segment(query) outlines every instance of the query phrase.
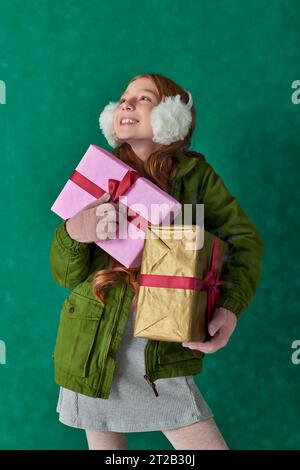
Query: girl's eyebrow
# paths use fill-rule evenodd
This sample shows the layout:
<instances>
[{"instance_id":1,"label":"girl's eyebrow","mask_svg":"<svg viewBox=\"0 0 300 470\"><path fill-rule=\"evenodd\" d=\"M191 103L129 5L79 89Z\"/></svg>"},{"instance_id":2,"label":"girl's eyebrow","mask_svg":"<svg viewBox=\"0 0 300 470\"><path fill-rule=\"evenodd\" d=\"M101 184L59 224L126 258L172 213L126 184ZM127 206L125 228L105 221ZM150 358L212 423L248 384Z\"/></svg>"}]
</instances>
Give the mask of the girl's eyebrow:
<instances>
[{"instance_id":1,"label":"girl's eyebrow","mask_svg":"<svg viewBox=\"0 0 300 470\"><path fill-rule=\"evenodd\" d=\"M145 91L151 93L157 98L158 98L156 94L156 93L149 89L141 89L140 91L139 89L139 93L141 91ZM126 95L126 92L120 97L121 98Z\"/></svg>"}]
</instances>

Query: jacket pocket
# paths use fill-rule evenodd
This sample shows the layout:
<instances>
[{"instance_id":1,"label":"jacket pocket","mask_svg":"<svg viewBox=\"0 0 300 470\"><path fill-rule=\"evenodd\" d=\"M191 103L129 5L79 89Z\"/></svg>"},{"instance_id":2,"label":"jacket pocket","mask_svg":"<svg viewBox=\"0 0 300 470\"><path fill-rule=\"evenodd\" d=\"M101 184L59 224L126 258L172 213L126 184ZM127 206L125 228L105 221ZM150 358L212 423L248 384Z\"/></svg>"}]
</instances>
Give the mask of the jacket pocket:
<instances>
[{"instance_id":1,"label":"jacket pocket","mask_svg":"<svg viewBox=\"0 0 300 470\"><path fill-rule=\"evenodd\" d=\"M53 356L54 361L59 368L72 375L83 377L88 377L90 361L93 353L93 348L97 335L103 311L103 306L99 303L74 293L65 299L62 309Z\"/></svg>"},{"instance_id":2,"label":"jacket pocket","mask_svg":"<svg viewBox=\"0 0 300 470\"><path fill-rule=\"evenodd\" d=\"M162 365L175 363L188 360L195 359L195 355L190 348L184 348L180 342L176 342L158 341L157 356L158 364ZM198 357L204 356L204 353L200 353Z\"/></svg>"}]
</instances>

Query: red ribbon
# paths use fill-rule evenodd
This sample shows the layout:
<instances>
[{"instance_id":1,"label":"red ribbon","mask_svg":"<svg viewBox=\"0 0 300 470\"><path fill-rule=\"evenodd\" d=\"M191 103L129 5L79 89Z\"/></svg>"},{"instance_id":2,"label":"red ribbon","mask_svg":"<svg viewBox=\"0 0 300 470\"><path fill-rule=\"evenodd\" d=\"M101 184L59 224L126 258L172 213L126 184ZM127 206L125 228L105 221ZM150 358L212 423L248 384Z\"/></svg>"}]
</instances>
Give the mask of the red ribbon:
<instances>
[{"instance_id":1,"label":"red ribbon","mask_svg":"<svg viewBox=\"0 0 300 470\"><path fill-rule=\"evenodd\" d=\"M226 281L218 279L217 274L217 259L219 250L220 240L216 237L214 237L213 250L212 252L211 267L210 271L208 271L202 281L202 286L201 290L208 290L208 305L207 309L208 315L208 321L209 321L213 312L213 309L217 302L218 302L220 293L219 286L226 284Z\"/></svg>"},{"instance_id":2,"label":"red ribbon","mask_svg":"<svg viewBox=\"0 0 300 470\"><path fill-rule=\"evenodd\" d=\"M124 195L130 188L140 176L136 171L132 170L128 170L125 174L121 180L111 179L108 180L108 193L112 196L109 202L118 202L120 196ZM98 199L103 195L106 191L80 173L76 169L72 174L69 179L74 183L93 196ZM145 230L148 225L149 221L144 218L139 214L128 208L128 216L127 218L129 222L133 223L140 229Z\"/></svg>"},{"instance_id":3,"label":"red ribbon","mask_svg":"<svg viewBox=\"0 0 300 470\"><path fill-rule=\"evenodd\" d=\"M218 286L226 283L226 281L217 278L217 259L220 241L216 236L214 239L210 271L208 271L202 280L195 277L183 276L158 275L152 274L140 274L139 278L140 280L139 285L143 286L182 289L190 289L200 291L206 290L208 299L207 302L207 315L209 320L212 314L214 306L215 306L219 298L220 292Z\"/></svg>"}]
</instances>

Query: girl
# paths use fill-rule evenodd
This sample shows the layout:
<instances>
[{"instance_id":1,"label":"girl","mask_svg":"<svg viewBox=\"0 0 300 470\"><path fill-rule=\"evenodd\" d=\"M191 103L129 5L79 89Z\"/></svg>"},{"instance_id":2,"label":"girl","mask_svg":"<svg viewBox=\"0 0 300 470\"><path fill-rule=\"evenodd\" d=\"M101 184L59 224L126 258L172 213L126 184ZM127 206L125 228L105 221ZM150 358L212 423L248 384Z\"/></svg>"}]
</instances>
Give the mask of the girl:
<instances>
[{"instance_id":1,"label":"girl","mask_svg":"<svg viewBox=\"0 0 300 470\"><path fill-rule=\"evenodd\" d=\"M118 211L117 205L108 202L110 195L106 194L58 226L51 247L51 271L61 285L74 290L63 309L54 354L56 382L61 386L57 409L60 421L69 426L85 429L89 449L127 449L126 432L161 430L175 449L229 449L213 418L213 413L192 378L199 371L204 353L212 353L225 346L236 326L237 318L247 307L254 294L260 278L262 242L256 229L204 156L188 150L195 127L195 113L191 95L171 80L160 74L144 74L133 78L117 103L109 103L100 114L100 127L109 144L115 149L112 153L167 192L173 195L182 203L204 203L205 228L231 244L231 250L225 274L227 280L226 287L222 286L220 298L209 326L211 340L203 343L156 343L160 357L160 367L157 362L157 351L153 356L152 381L144 372L145 361L149 357L145 353L146 339L132 337L138 290L139 268L127 269L91 242L106 238L117 232L119 226L114 222L113 211ZM173 363L164 363L164 348L174 348ZM120 282L126 284L125 294L120 294ZM85 340L87 351L83 361L80 351L84 349ZM112 323L118 311L118 323ZM102 346L111 334L107 347ZM158 378L156 388L153 377Z\"/></svg>"}]
</instances>

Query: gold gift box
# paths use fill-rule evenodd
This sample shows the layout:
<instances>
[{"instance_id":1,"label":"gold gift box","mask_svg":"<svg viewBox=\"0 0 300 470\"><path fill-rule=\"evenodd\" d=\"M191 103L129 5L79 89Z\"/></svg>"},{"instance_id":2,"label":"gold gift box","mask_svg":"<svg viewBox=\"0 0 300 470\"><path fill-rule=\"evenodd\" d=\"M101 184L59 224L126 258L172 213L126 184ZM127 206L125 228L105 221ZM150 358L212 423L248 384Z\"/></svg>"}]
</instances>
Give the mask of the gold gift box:
<instances>
[{"instance_id":1,"label":"gold gift box","mask_svg":"<svg viewBox=\"0 0 300 470\"><path fill-rule=\"evenodd\" d=\"M204 341L209 338L207 328L209 319L219 294L219 286L226 282L220 278L224 261L229 251L229 244L197 225L151 225L147 227L139 280L139 288L134 328L134 337L141 337L155 340L180 342L189 341Z\"/></svg>"}]
</instances>

